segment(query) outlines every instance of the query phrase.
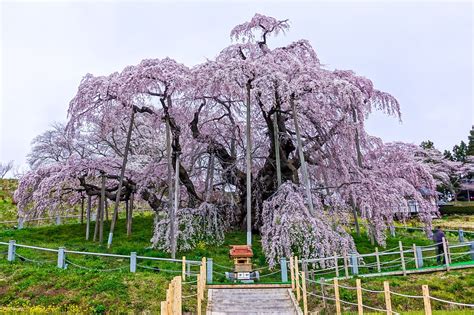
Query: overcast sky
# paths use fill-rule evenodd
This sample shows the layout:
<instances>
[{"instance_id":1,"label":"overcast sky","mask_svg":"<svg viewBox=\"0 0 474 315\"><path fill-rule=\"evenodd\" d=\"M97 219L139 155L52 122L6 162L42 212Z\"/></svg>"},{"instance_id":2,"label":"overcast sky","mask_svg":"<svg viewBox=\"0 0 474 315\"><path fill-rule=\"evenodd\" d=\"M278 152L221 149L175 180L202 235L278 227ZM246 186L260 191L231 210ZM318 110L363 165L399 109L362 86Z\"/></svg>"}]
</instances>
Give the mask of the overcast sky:
<instances>
[{"instance_id":1,"label":"overcast sky","mask_svg":"<svg viewBox=\"0 0 474 315\"><path fill-rule=\"evenodd\" d=\"M126 65L139 63L142 59L170 57L191 66L216 56L219 51L230 43L229 33L233 26L248 20L257 12L291 21L291 28L287 35L276 40L272 38L273 43L282 45L301 38L309 39L320 59L328 68L351 69L373 80L376 87L394 95L401 104L403 122L378 114L371 115L367 125L369 133L388 141L398 140L417 144L426 139L431 139L439 149L447 149L466 139L474 119L473 90L473 10L471 2L311 2L254 1L250 2L132 2L16 2L0 1L1 19L0 161L14 160L17 165L25 165L25 156L29 152L31 140L55 121L65 121L68 103L75 93L82 77L87 73L103 75L122 70Z\"/></svg>"}]
</instances>

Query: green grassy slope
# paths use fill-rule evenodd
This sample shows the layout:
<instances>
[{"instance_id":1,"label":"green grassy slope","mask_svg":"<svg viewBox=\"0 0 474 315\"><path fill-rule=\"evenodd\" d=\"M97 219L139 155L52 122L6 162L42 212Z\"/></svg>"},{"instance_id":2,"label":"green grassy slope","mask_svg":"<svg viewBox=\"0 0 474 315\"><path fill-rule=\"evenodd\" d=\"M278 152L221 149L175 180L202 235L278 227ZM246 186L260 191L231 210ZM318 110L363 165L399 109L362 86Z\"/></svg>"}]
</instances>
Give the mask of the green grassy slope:
<instances>
[{"instance_id":1,"label":"green grassy slope","mask_svg":"<svg viewBox=\"0 0 474 315\"><path fill-rule=\"evenodd\" d=\"M142 266L162 269L162 271L139 268L136 274L128 272L128 259L102 258L68 254L70 263L67 270L56 269L56 253L39 253L34 250L20 248L16 251L23 259L19 257L15 263L6 262L6 246L1 246L0 251L0 312L7 310L34 311L49 313L56 311L111 313L132 311L159 313L159 302L165 298L165 293L169 280L176 274L163 272L166 270L180 270L181 264L145 261L137 262ZM153 218L149 215L138 215L134 220L133 234L129 239L125 234L125 220L119 220L112 249L108 250L106 246L84 240L85 225L74 224L28 228L21 230L6 229L0 230L0 241L5 242L14 238L18 243L52 248L65 247L71 250L118 253L128 255L132 250L143 256L167 257L169 255L149 248L152 232ZM362 279L363 287L381 289L383 280L389 280L394 291L411 294L421 295L421 284L429 284L432 295L449 300L472 303L474 299L474 270L462 270L446 273L438 273L400 277ZM215 247L202 243L192 252L178 253L177 257L184 255L189 259L198 260L202 257L212 257L216 265L215 270L219 272L225 271L220 265L228 267L233 266L228 257L228 244L245 244L245 233L235 232L227 234L225 244L219 247ZM397 237L387 239L387 248L397 247L399 239L408 247L412 244L425 245L432 243L420 232L398 231ZM422 301L408 302L402 298L393 297L393 305L398 310L422 309ZM265 266L265 260L258 237L254 241L255 264L257 268ZM360 253L374 252L374 248L365 236L355 238ZM383 296L373 296L364 293L364 301L373 306L383 306ZM184 310L193 311L196 304L194 298L189 298L184 301ZM349 291L340 293L344 299L355 301L355 293ZM309 299L313 308L319 308L317 299ZM191 286L187 284L184 295L192 295ZM444 309L443 304L433 303L433 308ZM80 269L71 264L76 264L93 270ZM122 270L107 272L106 269L122 268ZM27 261L32 259L44 262L39 264ZM354 285L353 280L349 280L345 285ZM319 287L311 286L316 294ZM103 231L108 232L108 223Z\"/></svg>"}]
</instances>

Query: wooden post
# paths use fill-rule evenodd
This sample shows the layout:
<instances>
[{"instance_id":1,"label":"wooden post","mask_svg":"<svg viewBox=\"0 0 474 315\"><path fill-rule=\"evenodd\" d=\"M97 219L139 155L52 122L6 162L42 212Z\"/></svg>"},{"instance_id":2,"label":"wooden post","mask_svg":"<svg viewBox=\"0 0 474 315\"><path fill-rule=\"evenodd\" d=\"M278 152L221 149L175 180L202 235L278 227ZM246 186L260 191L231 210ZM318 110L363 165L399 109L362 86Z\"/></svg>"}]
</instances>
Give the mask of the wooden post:
<instances>
[{"instance_id":1,"label":"wooden post","mask_svg":"<svg viewBox=\"0 0 474 315\"><path fill-rule=\"evenodd\" d=\"M97 204L97 208L95 221L94 232L93 241L95 242L97 239L98 234L99 230L100 218L100 206L101 202L100 200L100 196L99 196L95 199L98 200Z\"/></svg>"},{"instance_id":2,"label":"wooden post","mask_svg":"<svg viewBox=\"0 0 474 315\"><path fill-rule=\"evenodd\" d=\"M252 239L251 208L252 194L251 179L252 175L251 171L252 167L251 154L252 145L251 138L251 91L252 87L251 84L251 80L249 79L246 85L247 92L246 109L246 208L247 212L246 215L247 237L247 245L250 246L252 245Z\"/></svg>"},{"instance_id":3,"label":"wooden post","mask_svg":"<svg viewBox=\"0 0 474 315\"><path fill-rule=\"evenodd\" d=\"M203 256L201 261L202 273L203 290L204 291L205 286L207 282L206 271L206 258L204 257ZM204 293L203 296L202 294L203 298L204 298Z\"/></svg>"},{"instance_id":4,"label":"wooden post","mask_svg":"<svg viewBox=\"0 0 474 315\"><path fill-rule=\"evenodd\" d=\"M325 279L321 277L320 280L321 293L323 300L323 308L326 308L327 305L326 304L325 292L324 283Z\"/></svg>"},{"instance_id":5,"label":"wooden post","mask_svg":"<svg viewBox=\"0 0 474 315\"><path fill-rule=\"evenodd\" d=\"M304 315L307 315L308 313L307 298L306 281L306 273L304 272L303 271L301 275L302 277L302 283L303 299L303 303Z\"/></svg>"},{"instance_id":6,"label":"wooden post","mask_svg":"<svg viewBox=\"0 0 474 315\"><path fill-rule=\"evenodd\" d=\"M134 193L131 193L130 197L129 214L129 218L127 228L127 236L130 236L132 232L133 213L134 203Z\"/></svg>"},{"instance_id":7,"label":"wooden post","mask_svg":"<svg viewBox=\"0 0 474 315\"><path fill-rule=\"evenodd\" d=\"M297 301L300 302L301 298L300 293L301 295L300 290L299 275L299 271L298 258L299 257L295 256L295 263L294 261L295 267L295 271L296 283Z\"/></svg>"},{"instance_id":8,"label":"wooden post","mask_svg":"<svg viewBox=\"0 0 474 315\"><path fill-rule=\"evenodd\" d=\"M392 314L391 297L389 283L388 281L384 281L384 289L385 301L386 305L387 315L391 315Z\"/></svg>"},{"instance_id":9,"label":"wooden post","mask_svg":"<svg viewBox=\"0 0 474 315\"><path fill-rule=\"evenodd\" d=\"M173 230L172 228L170 232L171 234L171 257L175 259L177 247L177 238L176 240L177 234L177 227L174 221L176 220L179 204L179 185L180 181L179 176L179 169L180 165L179 158L179 152L175 152L175 170L174 203L173 213L174 214L170 220L173 219Z\"/></svg>"},{"instance_id":10,"label":"wooden post","mask_svg":"<svg viewBox=\"0 0 474 315\"><path fill-rule=\"evenodd\" d=\"M182 280L185 281L186 275L186 257L184 256L182 256Z\"/></svg>"},{"instance_id":11,"label":"wooden post","mask_svg":"<svg viewBox=\"0 0 474 315\"><path fill-rule=\"evenodd\" d=\"M290 103L292 107L295 129L297 140L297 146L300 160L301 170L303 178L303 183L306 189L307 200L309 208L309 212L314 216L315 214L313 204L309 177L305 160L304 155L302 142L300 132L297 116L296 108L295 99L294 95L290 95Z\"/></svg>"},{"instance_id":12,"label":"wooden post","mask_svg":"<svg viewBox=\"0 0 474 315\"><path fill-rule=\"evenodd\" d=\"M358 313L359 315L363 315L363 309L362 296L361 281L360 279L356 279L356 285L357 295Z\"/></svg>"},{"instance_id":13,"label":"wooden post","mask_svg":"<svg viewBox=\"0 0 474 315\"><path fill-rule=\"evenodd\" d=\"M85 199L83 195L82 194L81 192L81 208L80 223L83 224L84 222L84 213Z\"/></svg>"},{"instance_id":14,"label":"wooden post","mask_svg":"<svg viewBox=\"0 0 474 315\"><path fill-rule=\"evenodd\" d=\"M381 270L380 259L378 247L375 247L375 255L377 268L377 272L380 273L381 273Z\"/></svg>"},{"instance_id":15,"label":"wooden post","mask_svg":"<svg viewBox=\"0 0 474 315\"><path fill-rule=\"evenodd\" d=\"M399 241L399 248L400 252L401 264L403 272L403 275L406 276L406 269L404 255L403 246L402 241Z\"/></svg>"},{"instance_id":16,"label":"wooden post","mask_svg":"<svg viewBox=\"0 0 474 315\"><path fill-rule=\"evenodd\" d=\"M334 259L335 269L336 277L339 278L339 274L338 259L337 253L335 251L334 255Z\"/></svg>"},{"instance_id":17,"label":"wooden post","mask_svg":"<svg viewBox=\"0 0 474 315\"><path fill-rule=\"evenodd\" d=\"M182 313L182 278L178 276L176 278L175 276L176 283L175 281L176 290L175 288L176 296L176 306L177 310L176 314L179 315L183 314Z\"/></svg>"},{"instance_id":18,"label":"wooden post","mask_svg":"<svg viewBox=\"0 0 474 315\"><path fill-rule=\"evenodd\" d=\"M294 263L294 258L292 257L290 257L290 272L291 282L291 286L293 291L295 290L295 286Z\"/></svg>"},{"instance_id":19,"label":"wooden post","mask_svg":"<svg viewBox=\"0 0 474 315\"><path fill-rule=\"evenodd\" d=\"M339 294L338 279L335 278L333 279L334 283L334 291L335 297L336 311L336 315L341 315L341 307Z\"/></svg>"},{"instance_id":20,"label":"wooden post","mask_svg":"<svg viewBox=\"0 0 474 315\"><path fill-rule=\"evenodd\" d=\"M92 204L91 196L88 196L87 206L86 215L86 237L85 235L86 240L89 240L90 232L91 211L91 202Z\"/></svg>"},{"instance_id":21,"label":"wooden post","mask_svg":"<svg viewBox=\"0 0 474 315\"><path fill-rule=\"evenodd\" d=\"M166 301L161 301L161 302L160 306L161 304L160 310L161 310L160 314L163 315L168 315L167 308L167 306Z\"/></svg>"},{"instance_id":22,"label":"wooden post","mask_svg":"<svg viewBox=\"0 0 474 315\"><path fill-rule=\"evenodd\" d=\"M448 242L443 236L442 240L444 252L445 263L446 265L446 270L449 271L450 269L450 260Z\"/></svg>"},{"instance_id":23,"label":"wooden post","mask_svg":"<svg viewBox=\"0 0 474 315\"><path fill-rule=\"evenodd\" d=\"M130 123L128 128L126 141L121 170L115 202L114 206L114 210L111 223L107 246L110 248L112 243L113 235L118 215L118 211L120 199L120 193L122 189L125 172L128 156L130 145L131 136L132 132L135 115L134 108L132 111L130 119Z\"/></svg>"},{"instance_id":24,"label":"wooden post","mask_svg":"<svg viewBox=\"0 0 474 315\"><path fill-rule=\"evenodd\" d=\"M432 315L430 298L428 285L422 285L423 299L424 303L425 315Z\"/></svg>"},{"instance_id":25,"label":"wooden post","mask_svg":"<svg viewBox=\"0 0 474 315\"><path fill-rule=\"evenodd\" d=\"M418 269L419 268L417 255L416 244L413 244L413 249L415 264L416 269Z\"/></svg>"},{"instance_id":26,"label":"wooden post","mask_svg":"<svg viewBox=\"0 0 474 315\"><path fill-rule=\"evenodd\" d=\"M281 172L280 149L279 137L278 122L278 111L275 111L273 120L274 136L274 143L276 167L277 177L277 181L278 187L280 187L282 183Z\"/></svg>"},{"instance_id":27,"label":"wooden post","mask_svg":"<svg viewBox=\"0 0 474 315\"><path fill-rule=\"evenodd\" d=\"M347 254L345 252L343 258L344 262L345 278L348 279L349 277L348 262Z\"/></svg>"},{"instance_id":28,"label":"wooden post","mask_svg":"<svg viewBox=\"0 0 474 315\"><path fill-rule=\"evenodd\" d=\"M105 174L101 172L101 188L100 209L100 217L99 236L99 243L102 243L103 241L104 222L105 202Z\"/></svg>"},{"instance_id":29,"label":"wooden post","mask_svg":"<svg viewBox=\"0 0 474 315\"><path fill-rule=\"evenodd\" d=\"M202 310L201 303L201 274L197 275L197 314L200 315L201 315L201 308Z\"/></svg>"}]
</instances>

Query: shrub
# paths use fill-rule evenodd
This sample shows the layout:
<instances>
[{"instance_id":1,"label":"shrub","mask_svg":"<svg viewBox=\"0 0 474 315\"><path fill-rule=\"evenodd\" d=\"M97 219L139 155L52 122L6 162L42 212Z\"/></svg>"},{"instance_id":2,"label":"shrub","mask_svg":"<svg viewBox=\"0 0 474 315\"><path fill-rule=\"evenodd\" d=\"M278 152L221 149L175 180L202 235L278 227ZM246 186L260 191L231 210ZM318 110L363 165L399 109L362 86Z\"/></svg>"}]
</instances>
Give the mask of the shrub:
<instances>
[{"instance_id":1,"label":"shrub","mask_svg":"<svg viewBox=\"0 0 474 315\"><path fill-rule=\"evenodd\" d=\"M440 208L440 212L442 215L461 214L467 214L474 215L474 205L470 206L462 206L448 205Z\"/></svg>"}]
</instances>

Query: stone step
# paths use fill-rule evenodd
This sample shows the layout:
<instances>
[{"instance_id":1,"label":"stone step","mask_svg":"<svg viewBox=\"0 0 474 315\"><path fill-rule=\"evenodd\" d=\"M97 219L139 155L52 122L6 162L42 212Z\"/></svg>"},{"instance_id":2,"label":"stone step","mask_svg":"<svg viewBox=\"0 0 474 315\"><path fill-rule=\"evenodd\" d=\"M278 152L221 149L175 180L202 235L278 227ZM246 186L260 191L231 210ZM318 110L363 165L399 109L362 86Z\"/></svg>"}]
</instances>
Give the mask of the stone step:
<instances>
[{"instance_id":1,"label":"stone step","mask_svg":"<svg viewBox=\"0 0 474 315\"><path fill-rule=\"evenodd\" d=\"M288 289L276 288L257 289L259 288L245 289L209 289L209 299L207 309L207 314L214 315L223 315L228 314L232 315L245 314L301 314L299 309L294 305Z\"/></svg>"}]
</instances>

